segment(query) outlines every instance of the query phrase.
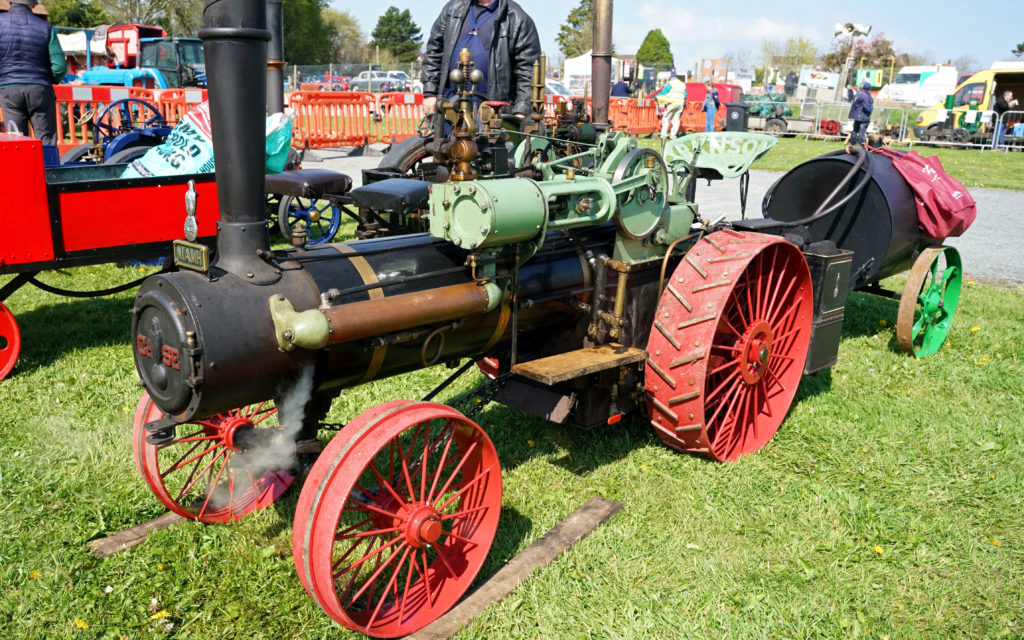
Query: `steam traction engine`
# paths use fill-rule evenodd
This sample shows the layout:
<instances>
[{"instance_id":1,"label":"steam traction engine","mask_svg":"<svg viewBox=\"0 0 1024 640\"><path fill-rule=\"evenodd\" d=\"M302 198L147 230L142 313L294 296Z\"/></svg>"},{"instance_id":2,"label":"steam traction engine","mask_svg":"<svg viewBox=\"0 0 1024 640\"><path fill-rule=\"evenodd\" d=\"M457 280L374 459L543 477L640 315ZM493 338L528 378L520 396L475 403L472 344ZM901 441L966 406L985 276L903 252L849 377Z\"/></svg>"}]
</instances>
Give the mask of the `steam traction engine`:
<instances>
[{"instance_id":1,"label":"steam traction engine","mask_svg":"<svg viewBox=\"0 0 1024 640\"><path fill-rule=\"evenodd\" d=\"M666 164L660 155L598 125L569 141L530 134L510 151L506 133L490 129L494 114L473 106L474 69L465 57L453 77L462 90L437 113L451 128L429 148L448 181L383 180L352 191L353 201L388 212L390 232L424 224L430 233L391 235L298 250L270 250L263 215L261 68L265 55L263 3L243 0L207 1L205 38L217 159L220 217L217 254L211 265L204 245L185 242L178 254L183 271L153 276L142 285L132 312L136 364L146 390L136 413L133 441L136 463L158 498L174 512L206 522L228 522L275 501L306 470L293 529L294 561L302 586L333 619L346 626L382 638L408 634L442 615L460 598L479 571L494 537L501 505L501 472L496 450L480 426L450 406L406 399L372 407L348 423L322 451L316 436L333 397L346 387L444 362L483 362L495 378L494 399L560 423L611 424L627 414L644 414L663 441L674 448L725 462L757 449L772 437L788 410L802 375L832 365L837 348L852 254L826 239L808 237L804 253L777 233L765 234L702 221L684 197L686 166ZM754 155L767 147L755 136L742 139ZM415 194L427 192L424 213Z\"/></svg>"}]
</instances>

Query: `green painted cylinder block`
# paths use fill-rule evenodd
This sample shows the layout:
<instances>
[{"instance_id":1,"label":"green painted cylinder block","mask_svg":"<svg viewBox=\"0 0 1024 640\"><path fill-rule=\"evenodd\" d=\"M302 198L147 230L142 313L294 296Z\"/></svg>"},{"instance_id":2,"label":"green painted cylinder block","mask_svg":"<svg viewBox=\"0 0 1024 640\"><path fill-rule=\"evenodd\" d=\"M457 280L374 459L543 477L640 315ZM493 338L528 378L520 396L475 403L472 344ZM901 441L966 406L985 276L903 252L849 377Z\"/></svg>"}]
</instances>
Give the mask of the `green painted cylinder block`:
<instances>
[{"instance_id":1,"label":"green painted cylinder block","mask_svg":"<svg viewBox=\"0 0 1024 640\"><path fill-rule=\"evenodd\" d=\"M541 233L547 214L546 198L535 181L524 179L497 179L484 182L446 183L432 185L430 200L430 235L445 239L464 249L475 250L506 245L531 240Z\"/></svg>"}]
</instances>

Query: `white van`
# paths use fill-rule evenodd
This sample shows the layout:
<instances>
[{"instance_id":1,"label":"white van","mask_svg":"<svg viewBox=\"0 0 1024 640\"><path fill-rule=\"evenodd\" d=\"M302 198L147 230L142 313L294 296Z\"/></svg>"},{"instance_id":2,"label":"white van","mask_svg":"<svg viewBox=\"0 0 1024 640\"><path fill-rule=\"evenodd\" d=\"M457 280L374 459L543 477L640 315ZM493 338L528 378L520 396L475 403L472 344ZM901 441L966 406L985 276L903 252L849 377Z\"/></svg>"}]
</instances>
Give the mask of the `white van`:
<instances>
[{"instance_id":1,"label":"white van","mask_svg":"<svg viewBox=\"0 0 1024 640\"><path fill-rule=\"evenodd\" d=\"M892 81L881 89L878 95L879 101L890 101L907 103L919 106L929 106L941 101L956 88L958 75L956 68L945 65L931 65L927 66L908 66L902 67Z\"/></svg>"}]
</instances>

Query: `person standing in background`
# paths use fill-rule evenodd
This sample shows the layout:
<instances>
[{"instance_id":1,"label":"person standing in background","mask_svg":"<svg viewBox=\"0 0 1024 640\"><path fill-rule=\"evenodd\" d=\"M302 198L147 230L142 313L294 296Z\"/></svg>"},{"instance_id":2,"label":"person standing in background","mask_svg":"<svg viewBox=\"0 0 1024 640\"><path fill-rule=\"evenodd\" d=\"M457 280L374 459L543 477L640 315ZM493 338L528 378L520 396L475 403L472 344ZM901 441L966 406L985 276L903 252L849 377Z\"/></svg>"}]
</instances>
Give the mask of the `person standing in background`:
<instances>
[{"instance_id":1,"label":"person standing in background","mask_svg":"<svg viewBox=\"0 0 1024 640\"><path fill-rule=\"evenodd\" d=\"M621 79L611 87L610 93L611 97L624 97L628 98L630 95L629 83L625 79Z\"/></svg>"},{"instance_id":2,"label":"person standing in background","mask_svg":"<svg viewBox=\"0 0 1024 640\"><path fill-rule=\"evenodd\" d=\"M851 135L849 142L850 145L862 144L866 142L866 134L867 128L870 122L870 117L873 110L873 98L870 92L871 82L864 82L860 90L855 96L851 105L849 114L853 123Z\"/></svg>"},{"instance_id":3,"label":"person standing in background","mask_svg":"<svg viewBox=\"0 0 1024 640\"><path fill-rule=\"evenodd\" d=\"M686 107L686 84L673 71L668 82L655 97L660 105L664 106L662 117L661 138L663 145L666 139L674 139L678 133L681 117Z\"/></svg>"},{"instance_id":4,"label":"person standing in background","mask_svg":"<svg viewBox=\"0 0 1024 640\"><path fill-rule=\"evenodd\" d=\"M540 58L541 48L538 34L532 18L513 0L451 0L442 9L432 28L424 46L424 56L421 76L424 97L423 108L425 113L434 113L437 96L454 97L456 89L448 80L448 73L457 66L460 50L468 49L476 68L484 74L484 82L474 90L486 95L489 100L509 102L514 115L523 117L531 112L531 87L533 63Z\"/></svg>"},{"instance_id":5,"label":"person standing in background","mask_svg":"<svg viewBox=\"0 0 1024 640\"><path fill-rule=\"evenodd\" d=\"M67 69L64 54L51 24L34 13L33 8L38 4L37 0L11 0L9 10L0 12L0 106L6 121L14 123L22 134L28 135L30 121L35 135L46 145L57 145L56 102L53 85L63 79Z\"/></svg>"},{"instance_id":6,"label":"person standing in background","mask_svg":"<svg viewBox=\"0 0 1024 640\"><path fill-rule=\"evenodd\" d=\"M706 95L701 110L705 112L706 121L705 128L705 132L711 132L715 130L714 123L720 103L718 91L714 87L713 82L709 79L705 81Z\"/></svg>"},{"instance_id":7,"label":"person standing in background","mask_svg":"<svg viewBox=\"0 0 1024 640\"><path fill-rule=\"evenodd\" d=\"M1003 114L1018 106L1018 101L1014 99L1012 91L1007 90L1002 92L1001 96L997 97L993 106L993 121L996 129L995 134L995 147L1001 147L1006 129L1006 124L1005 119L1001 119Z\"/></svg>"}]
</instances>

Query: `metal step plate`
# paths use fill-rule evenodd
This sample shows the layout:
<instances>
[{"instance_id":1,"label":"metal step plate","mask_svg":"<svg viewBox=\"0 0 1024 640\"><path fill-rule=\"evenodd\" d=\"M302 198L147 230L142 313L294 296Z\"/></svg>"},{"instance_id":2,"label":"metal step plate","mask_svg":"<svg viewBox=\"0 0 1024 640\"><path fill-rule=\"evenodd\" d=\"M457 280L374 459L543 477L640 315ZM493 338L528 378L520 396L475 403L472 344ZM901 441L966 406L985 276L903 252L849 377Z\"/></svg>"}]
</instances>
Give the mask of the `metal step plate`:
<instances>
[{"instance_id":1,"label":"metal step plate","mask_svg":"<svg viewBox=\"0 0 1024 640\"><path fill-rule=\"evenodd\" d=\"M646 350L614 344L610 344L581 349L518 364L512 367L512 373L538 381L547 385L551 385L601 371L646 360Z\"/></svg>"}]
</instances>

